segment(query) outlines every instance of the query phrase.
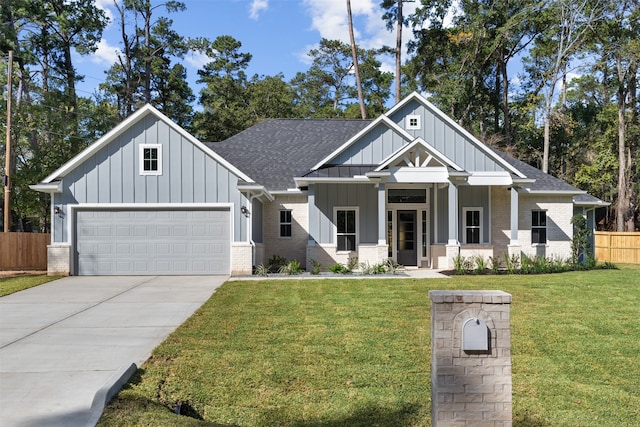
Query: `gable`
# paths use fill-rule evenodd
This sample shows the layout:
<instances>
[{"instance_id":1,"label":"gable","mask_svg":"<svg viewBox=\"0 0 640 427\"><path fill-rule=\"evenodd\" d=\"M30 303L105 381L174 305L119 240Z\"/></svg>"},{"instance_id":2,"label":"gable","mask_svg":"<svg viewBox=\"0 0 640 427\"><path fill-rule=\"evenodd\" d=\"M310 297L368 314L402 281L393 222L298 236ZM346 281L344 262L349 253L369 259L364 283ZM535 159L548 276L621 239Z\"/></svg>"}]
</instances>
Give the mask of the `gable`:
<instances>
[{"instance_id":1,"label":"gable","mask_svg":"<svg viewBox=\"0 0 640 427\"><path fill-rule=\"evenodd\" d=\"M235 196L238 177L229 169L192 142L188 136L180 132L153 114L149 114L141 117L107 143L96 149L78 165L67 172L62 181L62 195L58 200L63 203L182 203L207 202L232 202ZM156 175L146 175L141 172L141 145L147 146L151 145L161 147L161 173Z\"/></svg>"},{"instance_id":2,"label":"gable","mask_svg":"<svg viewBox=\"0 0 640 427\"><path fill-rule=\"evenodd\" d=\"M114 128L32 188L36 190L57 194L56 203L189 203L232 202L240 196L237 188L238 180L249 183L254 181L150 105L146 105ZM158 168L150 172L144 170L142 159L144 148L150 149L161 158L154 163Z\"/></svg>"},{"instance_id":3,"label":"gable","mask_svg":"<svg viewBox=\"0 0 640 427\"><path fill-rule=\"evenodd\" d=\"M379 121L366 131L367 132L358 137L343 151L329 162L330 164L339 165L351 165L378 164L406 145L408 141L405 135L403 135L383 121Z\"/></svg>"},{"instance_id":4,"label":"gable","mask_svg":"<svg viewBox=\"0 0 640 427\"><path fill-rule=\"evenodd\" d=\"M455 126L448 120L443 120L443 114L438 110L415 99L411 100L392 111L387 115L397 126L402 128L414 138L421 138L445 156L465 170L476 172L500 172L509 169L500 160L495 158L492 153L481 146L483 144L462 130L459 126ZM410 129L406 127L406 119L410 116L418 116L420 124L420 129Z\"/></svg>"}]
</instances>

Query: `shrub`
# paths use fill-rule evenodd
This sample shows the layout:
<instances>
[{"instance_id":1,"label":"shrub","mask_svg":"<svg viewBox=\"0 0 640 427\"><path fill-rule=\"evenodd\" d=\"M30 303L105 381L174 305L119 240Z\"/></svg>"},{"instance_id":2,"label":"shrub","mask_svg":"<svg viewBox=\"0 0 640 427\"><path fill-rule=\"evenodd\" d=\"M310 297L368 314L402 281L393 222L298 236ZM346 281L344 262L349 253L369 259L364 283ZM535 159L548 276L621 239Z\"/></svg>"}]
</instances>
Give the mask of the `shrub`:
<instances>
[{"instance_id":1,"label":"shrub","mask_svg":"<svg viewBox=\"0 0 640 427\"><path fill-rule=\"evenodd\" d=\"M592 234L592 232L587 226L587 221L585 216L581 214L577 214L572 217L571 222L574 226L574 235L571 241L571 246L572 256L571 261L573 265L582 264L588 264L588 259L592 256L589 238Z\"/></svg>"},{"instance_id":2,"label":"shrub","mask_svg":"<svg viewBox=\"0 0 640 427\"><path fill-rule=\"evenodd\" d=\"M499 259L495 257L491 256L490 258L489 256L489 261L491 268L491 270L493 274L497 274L500 272L500 268Z\"/></svg>"},{"instance_id":3,"label":"shrub","mask_svg":"<svg viewBox=\"0 0 640 427\"><path fill-rule=\"evenodd\" d=\"M396 261L391 258L388 258L384 264L385 268L386 271L392 274L396 274L397 272L401 267Z\"/></svg>"},{"instance_id":4,"label":"shrub","mask_svg":"<svg viewBox=\"0 0 640 427\"><path fill-rule=\"evenodd\" d=\"M330 271L336 274L343 274L352 273L350 272L352 271L342 264L338 263L336 263L328 268L329 270Z\"/></svg>"},{"instance_id":5,"label":"shrub","mask_svg":"<svg viewBox=\"0 0 640 427\"><path fill-rule=\"evenodd\" d=\"M465 257L464 257L459 254L453 259L454 263L454 268L457 274L462 275L466 273L464 266L466 262L466 261Z\"/></svg>"},{"instance_id":6,"label":"shrub","mask_svg":"<svg viewBox=\"0 0 640 427\"><path fill-rule=\"evenodd\" d=\"M259 264L255 269L254 274L256 275L265 277L268 276L269 270L270 269L262 264Z\"/></svg>"},{"instance_id":7,"label":"shrub","mask_svg":"<svg viewBox=\"0 0 640 427\"><path fill-rule=\"evenodd\" d=\"M288 261L287 259L281 256L277 255L273 255L268 261L268 268L269 272L274 273L279 272L282 267L286 265L287 265Z\"/></svg>"},{"instance_id":8,"label":"shrub","mask_svg":"<svg viewBox=\"0 0 640 427\"><path fill-rule=\"evenodd\" d=\"M482 255L477 255L473 257L473 262L475 262L475 272L478 274L483 274L485 271L487 267L487 263L485 259Z\"/></svg>"},{"instance_id":9,"label":"shrub","mask_svg":"<svg viewBox=\"0 0 640 427\"><path fill-rule=\"evenodd\" d=\"M311 269L310 274L315 275L316 275L320 274L321 270L321 264L315 260L314 259L310 259L309 262L311 266Z\"/></svg>"},{"instance_id":10,"label":"shrub","mask_svg":"<svg viewBox=\"0 0 640 427\"><path fill-rule=\"evenodd\" d=\"M507 253L504 254L505 262L505 267L507 271L509 274L513 274L517 272L520 262L519 256L515 254L511 256Z\"/></svg>"},{"instance_id":11,"label":"shrub","mask_svg":"<svg viewBox=\"0 0 640 427\"><path fill-rule=\"evenodd\" d=\"M300 264L297 260L291 260L293 261L289 261L286 265L281 266L279 270L279 273L289 275L295 275L300 273L303 271Z\"/></svg>"},{"instance_id":12,"label":"shrub","mask_svg":"<svg viewBox=\"0 0 640 427\"><path fill-rule=\"evenodd\" d=\"M352 257L350 257L348 261L347 268L349 271L350 272L356 269L358 266L359 264L357 255Z\"/></svg>"}]
</instances>

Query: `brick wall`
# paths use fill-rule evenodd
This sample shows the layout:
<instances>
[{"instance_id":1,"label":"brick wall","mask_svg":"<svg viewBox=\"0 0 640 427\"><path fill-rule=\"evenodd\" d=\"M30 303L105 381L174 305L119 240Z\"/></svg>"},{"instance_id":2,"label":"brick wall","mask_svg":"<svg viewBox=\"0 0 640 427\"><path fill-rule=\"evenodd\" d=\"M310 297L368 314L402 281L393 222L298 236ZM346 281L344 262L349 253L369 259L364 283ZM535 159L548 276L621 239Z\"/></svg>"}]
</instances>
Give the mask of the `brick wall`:
<instances>
[{"instance_id":1,"label":"brick wall","mask_svg":"<svg viewBox=\"0 0 640 427\"><path fill-rule=\"evenodd\" d=\"M71 247L68 245L49 245L47 248L47 275L70 275L71 259Z\"/></svg>"},{"instance_id":2,"label":"brick wall","mask_svg":"<svg viewBox=\"0 0 640 427\"><path fill-rule=\"evenodd\" d=\"M477 426L510 427L512 423L512 390L511 369L510 314L511 295L500 291L428 291L431 302L431 316L432 426L437 427L454 427ZM462 329L465 321L476 318L486 323L489 333L488 337L489 347L488 351L464 351L462 345Z\"/></svg>"},{"instance_id":3,"label":"brick wall","mask_svg":"<svg viewBox=\"0 0 640 427\"><path fill-rule=\"evenodd\" d=\"M252 275L253 255L253 248L250 243L238 242L234 242L231 246L231 275Z\"/></svg>"},{"instance_id":4,"label":"brick wall","mask_svg":"<svg viewBox=\"0 0 640 427\"><path fill-rule=\"evenodd\" d=\"M288 260L297 260L304 267L307 261L306 251L308 236L308 218L307 195L295 195L277 195L274 201L263 204L263 228L264 256L265 262L274 255L278 255L284 257ZM292 238L280 238L280 210L284 209L292 211Z\"/></svg>"},{"instance_id":5,"label":"brick wall","mask_svg":"<svg viewBox=\"0 0 640 427\"><path fill-rule=\"evenodd\" d=\"M572 196L531 196L521 194L519 200L519 240L522 246L522 252L532 257L538 255L548 257L560 257L564 259L571 258L571 240L573 236L573 227L571 220L573 213ZM531 245L531 210L547 210L547 245Z\"/></svg>"}]
</instances>

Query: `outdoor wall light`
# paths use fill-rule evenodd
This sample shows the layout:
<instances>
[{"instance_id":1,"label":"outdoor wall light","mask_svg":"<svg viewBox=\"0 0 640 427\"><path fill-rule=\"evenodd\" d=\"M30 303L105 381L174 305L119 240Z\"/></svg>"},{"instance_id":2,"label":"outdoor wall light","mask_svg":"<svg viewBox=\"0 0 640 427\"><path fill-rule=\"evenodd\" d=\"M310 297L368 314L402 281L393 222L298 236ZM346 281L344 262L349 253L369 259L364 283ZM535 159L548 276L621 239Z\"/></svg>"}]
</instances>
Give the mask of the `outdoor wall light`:
<instances>
[{"instance_id":1,"label":"outdoor wall light","mask_svg":"<svg viewBox=\"0 0 640 427\"><path fill-rule=\"evenodd\" d=\"M247 207L243 205L244 206L241 206L240 210L243 215L247 217L250 215L250 212Z\"/></svg>"},{"instance_id":2,"label":"outdoor wall light","mask_svg":"<svg viewBox=\"0 0 640 427\"><path fill-rule=\"evenodd\" d=\"M60 206L55 206L54 209L54 214L62 218L64 216L63 213L63 212Z\"/></svg>"}]
</instances>

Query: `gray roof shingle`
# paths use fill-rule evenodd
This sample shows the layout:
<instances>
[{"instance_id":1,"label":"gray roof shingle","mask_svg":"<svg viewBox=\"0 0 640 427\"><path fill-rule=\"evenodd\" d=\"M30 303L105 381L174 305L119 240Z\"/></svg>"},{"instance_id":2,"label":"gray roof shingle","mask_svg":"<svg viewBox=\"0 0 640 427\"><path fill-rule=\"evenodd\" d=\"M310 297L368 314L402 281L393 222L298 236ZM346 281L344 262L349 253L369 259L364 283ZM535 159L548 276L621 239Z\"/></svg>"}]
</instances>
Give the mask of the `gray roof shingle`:
<instances>
[{"instance_id":1,"label":"gray roof shingle","mask_svg":"<svg viewBox=\"0 0 640 427\"><path fill-rule=\"evenodd\" d=\"M205 144L257 182L271 191L284 191L295 187L294 177L343 177L363 174L375 168L371 165L353 165L346 167L334 166L311 172L312 167L370 124L373 120L341 119L267 119L222 142L210 142ZM605 203L589 194L580 194L581 190L526 163L514 158L499 150L489 147L493 151L501 158L521 172L527 177L536 180L528 187L531 191L575 193L574 200L584 204L599 205Z\"/></svg>"},{"instance_id":2,"label":"gray roof shingle","mask_svg":"<svg viewBox=\"0 0 640 427\"><path fill-rule=\"evenodd\" d=\"M257 182L271 191L283 191L295 187L294 178L305 174L318 162L338 148L350 138L366 127L372 121L368 120L319 119L267 119L224 141L205 144Z\"/></svg>"}]
</instances>

